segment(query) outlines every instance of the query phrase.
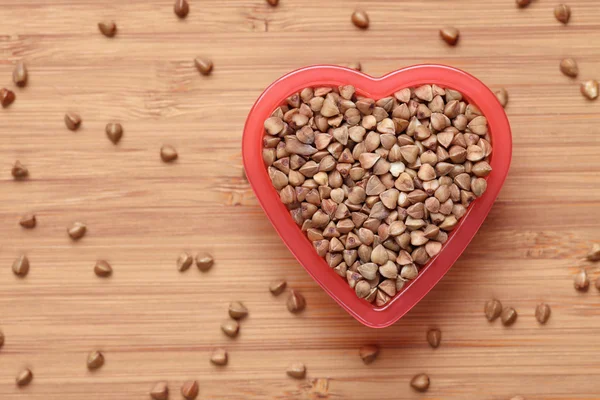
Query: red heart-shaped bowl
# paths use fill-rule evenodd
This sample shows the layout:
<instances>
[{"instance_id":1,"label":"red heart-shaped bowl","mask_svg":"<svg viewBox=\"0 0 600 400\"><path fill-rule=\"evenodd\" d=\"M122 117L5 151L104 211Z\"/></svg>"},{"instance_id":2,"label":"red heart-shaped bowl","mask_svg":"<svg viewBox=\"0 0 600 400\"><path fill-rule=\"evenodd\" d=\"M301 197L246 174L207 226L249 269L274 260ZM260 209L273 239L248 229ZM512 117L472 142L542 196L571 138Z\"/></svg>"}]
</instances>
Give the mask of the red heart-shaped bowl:
<instances>
[{"instance_id":1,"label":"red heart-shaped bowl","mask_svg":"<svg viewBox=\"0 0 600 400\"><path fill-rule=\"evenodd\" d=\"M470 242L485 219L499 193L507 175L511 161L512 145L511 131L505 112L493 93L480 81L467 73L451 67L439 65L418 65L398 70L380 78L375 78L354 70L337 66L310 66L292 72L278 79L262 93L251 110L245 125L243 137L243 158L246 175L261 205L274 227L289 249L312 277L328 294L361 323L374 328L385 328L397 321L425 296L448 271ZM262 158L263 123L277 107L283 104L286 98L306 87L327 86L335 87L348 84L353 85L356 89L357 94L375 99L386 97L403 88L429 84L435 84L460 91L468 102L476 105L487 119L493 148L491 159L492 172L487 179L487 192L470 205L466 214L451 233L441 252L422 268L417 278L412 281L385 306L378 307L358 298L345 280L335 273L315 251L312 244L293 220L272 184Z\"/></svg>"}]
</instances>

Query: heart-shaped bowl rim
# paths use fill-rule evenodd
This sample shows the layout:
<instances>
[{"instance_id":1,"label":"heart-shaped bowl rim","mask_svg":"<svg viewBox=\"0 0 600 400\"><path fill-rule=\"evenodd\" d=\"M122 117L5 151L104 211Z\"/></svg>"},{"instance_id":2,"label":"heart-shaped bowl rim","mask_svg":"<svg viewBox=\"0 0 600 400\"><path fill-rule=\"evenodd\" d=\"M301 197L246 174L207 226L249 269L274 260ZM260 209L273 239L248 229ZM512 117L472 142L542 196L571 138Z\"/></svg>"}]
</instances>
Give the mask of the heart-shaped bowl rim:
<instances>
[{"instance_id":1,"label":"heart-shaped bowl rim","mask_svg":"<svg viewBox=\"0 0 600 400\"><path fill-rule=\"evenodd\" d=\"M503 109L496 97L485 84L466 72L445 65L416 65L397 70L379 78L375 78L355 70L334 65L316 65L302 68L287 74L277 80L264 91L251 109L244 128L242 148L245 172L248 180L263 209L277 232L292 253L317 283L345 310L364 325L374 328L385 328L397 321L424 297L448 271L465 249L484 221L500 191L508 173L512 151L512 140L509 122ZM357 297L344 279L335 273L315 251L312 244L293 220L288 210L280 200L278 194L272 185L262 158L263 123L277 107L285 103L286 98L306 87L330 86L334 87L351 84L359 95L377 99L388 96L403 88L431 84L458 90L468 102L476 105L487 119L493 150L490 162L493 171L487 178L487 192L470 205L466 214L451 233L441 252L422 268L417 278L412 281L385 306L377 307Z\"/></svg>"}]
</instances>

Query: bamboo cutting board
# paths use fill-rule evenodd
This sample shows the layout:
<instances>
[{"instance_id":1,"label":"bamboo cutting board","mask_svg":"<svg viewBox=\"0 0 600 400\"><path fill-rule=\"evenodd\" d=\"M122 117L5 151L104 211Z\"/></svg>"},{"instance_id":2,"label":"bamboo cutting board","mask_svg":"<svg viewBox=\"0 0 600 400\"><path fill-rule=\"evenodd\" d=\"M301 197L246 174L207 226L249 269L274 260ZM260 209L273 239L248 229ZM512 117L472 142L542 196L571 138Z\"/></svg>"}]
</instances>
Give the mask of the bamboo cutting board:
<instances>
[{"instance_id":1,"label":"bamboo cutting board","mask_svg":"<svg viewBox=\"0 0 600 400\"><path fill-rule=\"evenodd\" d=\"M581 80L600 79L600 6L596 0L567 0L574 14L566 27L553 18L554 1L537 0L527 9L516 9L513 0L342 1L284 0L274 9L263 0L190 0L191 12L185 21L175 17L171 0L120 1L114 0L0 0L0 85L14 89L18 100L9 108L0 110L0 325L7 341L0 351L0 400L149 399L148 391L157 380L168 380L172 399L180 399L179 388L186 379L198 379L201 399L507 399L519 394L530 400L600 399L600 294L594 287L586 294L573 290L572 275L584 266L595 280L600 268L582 261L592 242L600 240L600 101L588 102L580 95L577 81L562 76L557 68L561 57L578 59ZM441 283L401 321L386 330L372 330L357 323L319 288L289 253L263 214L243 176L240 143L245 116L263 89L279 76L298 67L318 63L342 64L360 60L366 73L377 76L414 63L446 63L472 73L494 89L504 86L511 95L507 111L513 128L514 148L512 169L498 201L473 242ZM302 315L293 316L285 309L285 296L273 298L267 290L269 280L280 277L304 294L309 305ZM517 309L520 317L511 329L484 320L483 303L493 295ZM182 250L213 252L217 263L209 273L175 271L175 260ZM231 300L241 300L251 309L236 340L225 337L219 328ZM26 60L31 76L25 89L15 89L10 75L16 60ZM462 30L459 45L452 49L438 38L438 28L450 23ZM28 254L32 267L26 279L15 278L9 266L20 253ZM361 32L350 23L350 13L360 5L369 13L372 28ZM112 119L122 122L125 134L117 147L106 139L103 127ZM379 359L365 367L358 356L359 346L373 343L382 347ZM414 393L408 385L412 375L428 372L432 383L427 394ZM86 354L95 348L105 352L106 364L93 374L85 367ZM199 54L213 59L216 67L211 77L199 76L192 63ZM77 220L88 224L88 235L76 244L66 236L66 227ZM92 272L96 259L109 259L115 270L112 279L100 280ZM288 363L303 361L308 369L307 379L298 382L284 375ZM552 317L546 326L537 325L533 309L542 300L552 305ZM229 366L216 369L207 359L216 346L229 350ZM159 161L160 145L171 144L179 150L180 160L170 166ZM9 170L17 158L31 170L28 182L13 182ZM96 23L106 18L116 20L119 34L111 40L99 34ZM62 120L66 110L80 113L84 121L79 132L67 131ZM22 367L31 367L35 376L31 385L19 390L13 380ZM439 327L443 334L441 347L433 351L424 340L429 327ZM38 215L38 228L26 231L17 224L21 214L31 211Z\"/></svg>"}]
</instances>

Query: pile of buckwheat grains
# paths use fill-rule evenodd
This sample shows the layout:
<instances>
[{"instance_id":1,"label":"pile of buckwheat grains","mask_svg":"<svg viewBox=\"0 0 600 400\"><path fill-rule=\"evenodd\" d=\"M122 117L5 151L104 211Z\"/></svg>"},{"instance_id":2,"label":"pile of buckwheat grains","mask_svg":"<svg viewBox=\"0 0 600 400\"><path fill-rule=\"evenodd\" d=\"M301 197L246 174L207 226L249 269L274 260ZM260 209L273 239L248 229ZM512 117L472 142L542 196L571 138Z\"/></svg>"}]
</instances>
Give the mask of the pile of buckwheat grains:
<instances>
[{"instance_id":1,"label":"pile of buckwheat grains","mask_svg":"<svg viewBox=\"0 0 600 400\"><path fill-rule=\"evenodd\" d=\"M288 97L285 104L277 108L264 123L263 158L273 185L297 224L304 231L318 253L337 274L346 279L357 296L380 306L384 305L411 280L418 276L420 268L441 251L443 245L475 199L483 195L487 187L486 177L491 173L489 158L492 151L486 118L474 104L469 104L458 91L428 84L417 87L402 89L390 96L377 100L360 96L352 86L306 88Z\"/></svg>"}]
</instances>

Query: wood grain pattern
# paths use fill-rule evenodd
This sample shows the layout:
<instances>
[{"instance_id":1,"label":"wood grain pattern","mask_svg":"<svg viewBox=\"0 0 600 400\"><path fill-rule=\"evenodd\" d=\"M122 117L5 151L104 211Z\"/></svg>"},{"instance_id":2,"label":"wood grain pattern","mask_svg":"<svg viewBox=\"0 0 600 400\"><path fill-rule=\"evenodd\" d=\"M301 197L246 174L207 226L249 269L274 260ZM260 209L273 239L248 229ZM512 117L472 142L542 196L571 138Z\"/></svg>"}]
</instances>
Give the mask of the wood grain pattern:
<instances>
[{"instance_id":1,"label":"wood grain pattern","mask_svg":"<svg viewBox=\"0 0 600 400\"><path fill-rule=\"evenodd\" d=\"M599 399L600 295L594 288L584 294L573 291L572 274L585 266L596 279L600 270L582 260L591 242L600 240L600 101L588 102L579 93L578 82L560 75L558 61L567 55L579 61L581 79L600 79L600 8L597 0L569 0L573 16L568 27L558 23L551 12L556 2L537 0L528 9L516 9L513 0L386 0L352 1L284 0L274 9L263 0L192 0L189 18L180 21L172 12L172 0L54 0L0 0L0 84L14 89L10 75L17 60L26 60L31 79L10 108L0 110L0 324L7 340L0 352L0 400L146 399L154 381L169 380L172 399L180 399L179 388L185 379L199 379L201 399L507 399L520 393L529 400ZM509 114L514 134L513 168L493 211L468 249L440 284L401 321L384 331L362 327L323 293L291 256L264 216L242 175L240 141L245 117L255 99L270 82L294 68L315 63L345 64L360 59L365 72L377 76L410 64L429 62L451 64L474 74L492 88L506 87L510 94ZM287 313L284 297L273 298L267 290L269 280L283 276L308 299L307 311L297 317ZM484 301L494 295L518 310L519 319L511 329L485 322L482 311ZM227 339L219 330L230 300L243 300L251 311L236 340ZM181 250L212 252L217 260L214 269L204 275L194 268L178 274L174 263ZM452 49L439 40L437 30L448 22L462 30L459 45ZM360 344L377 343L383 348L378 361L365 367L357 355ZM121 143L114 147L104 136L104 125L111 120L122 121L125 132ZM32 267L27 279L16 279L9 266L20 253L28 254ZM372 28L361 32L350 24L350 14L357 5L369 12ZM417 394L408 387L411 376L426 371L433 380L428 394ZM92 374L85 367L86 354L95 348L106 352L106 365ZM210 351L220 345L230 351L230 365L219 369L208 363ZM65 227L78 220L87 223L90 233L78 243L70 242ZM213 76L201 77L193 66L194 56L209 56L216 62ZM302 360L308 367L307 380L295 381L284 375L287 364ZM92 270L97 258L109 259L115 270L112 278L100 281ZM534 319L535 305L544 300L553 307L549 323L541 328ZM159 150L162 143L174 144L181 156L170 166L160 162ZM31 170L28 182L13 182L9 169L16 158ZM77 133L66 130L62 117L67 110L79 112L84 122ZM18 370L29 365L36 376L30 386L20 389L13 382ZM99 34L96 24L103 19L115 19L119 33L111 40ZM434 351L425 342L426 330L434 325L443 331L442 346ZM24 231L18 224L20 215L31 210L38 214L38 228Z\"/></svg>"}]
</instances>

